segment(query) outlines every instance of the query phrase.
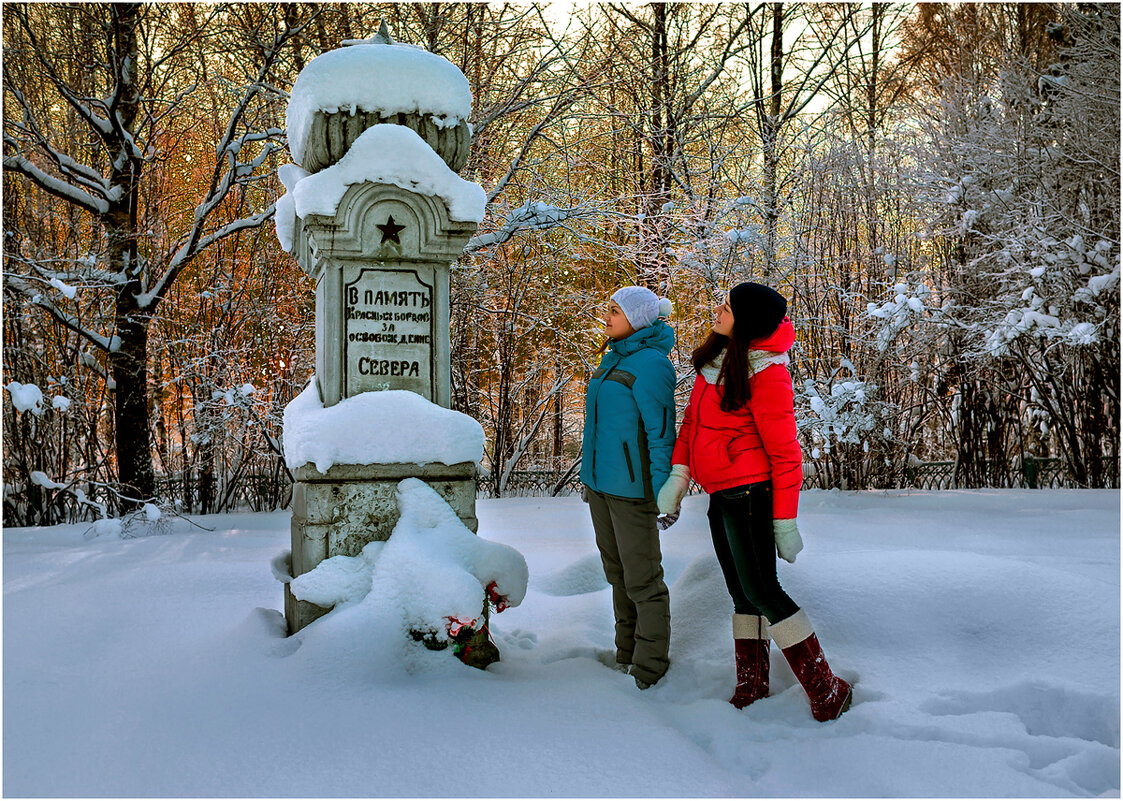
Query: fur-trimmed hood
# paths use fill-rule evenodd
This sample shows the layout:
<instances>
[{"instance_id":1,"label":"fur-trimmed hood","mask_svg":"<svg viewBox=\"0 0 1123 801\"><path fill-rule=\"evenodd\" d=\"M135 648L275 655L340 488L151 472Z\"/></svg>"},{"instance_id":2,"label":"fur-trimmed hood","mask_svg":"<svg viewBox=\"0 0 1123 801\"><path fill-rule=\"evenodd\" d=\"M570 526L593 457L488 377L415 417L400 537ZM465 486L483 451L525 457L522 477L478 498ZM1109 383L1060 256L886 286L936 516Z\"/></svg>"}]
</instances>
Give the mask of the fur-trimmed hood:
<instances>
[{"instance_id":1,"label":"fur-trimmed hood","mask_svg":"<svg viewBox=\"0 0 1123 801\"><path fill-rule=\"evenodd\" d=\"M774 364L788 365L791 361L787 353L794 344L795 339L794 326L786 316L776 330L769 336L752 342L749 351L749 378ZM724 352L723 353L701 368L700 372L709 384L716 385Z\"/></svg>"}]
</instances>

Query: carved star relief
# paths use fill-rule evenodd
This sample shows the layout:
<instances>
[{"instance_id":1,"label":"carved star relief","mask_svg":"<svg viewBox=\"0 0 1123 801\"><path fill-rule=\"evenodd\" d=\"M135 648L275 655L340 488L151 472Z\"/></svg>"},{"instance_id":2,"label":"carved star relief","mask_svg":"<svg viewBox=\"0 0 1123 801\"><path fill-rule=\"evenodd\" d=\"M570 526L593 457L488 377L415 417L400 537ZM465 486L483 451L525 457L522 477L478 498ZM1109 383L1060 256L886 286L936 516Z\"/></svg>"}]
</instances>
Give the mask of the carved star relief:
<instances>
[{"instance_id":1,"label":"carved star relief","mask_svg":"<svg viewBox=\"0 0 1123 801\"><path fill-rule=\"evenodd\" d=\"M381 244L384 244L389 241L400 244L399 234L406 226L395 223L392 215L390 215L386 223L375 226L381 231L382 235Z\"/></svg>"}]
</instances>

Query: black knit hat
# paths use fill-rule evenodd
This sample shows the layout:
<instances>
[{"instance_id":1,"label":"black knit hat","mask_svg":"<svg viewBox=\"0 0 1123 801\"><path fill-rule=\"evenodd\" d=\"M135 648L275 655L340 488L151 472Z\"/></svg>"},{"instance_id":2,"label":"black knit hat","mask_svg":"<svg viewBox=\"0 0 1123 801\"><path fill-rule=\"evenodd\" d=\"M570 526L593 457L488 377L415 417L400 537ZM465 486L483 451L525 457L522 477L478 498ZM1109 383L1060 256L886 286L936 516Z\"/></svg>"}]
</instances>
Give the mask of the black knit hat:
<instances>
[{"instance_id":1,"label":"black knit hat","mask_svg":"<svg viewBox=\"0 0 1123 801\"><path fill-rule=\"evenodd\" d=\"M729 303L734 319L734 336L743 343L748 343L768 336L775 332L784 318L787 310L787 300L772 288L753 282L743 282L733 287L729 294Z\"/></svg>"}]
</instances>

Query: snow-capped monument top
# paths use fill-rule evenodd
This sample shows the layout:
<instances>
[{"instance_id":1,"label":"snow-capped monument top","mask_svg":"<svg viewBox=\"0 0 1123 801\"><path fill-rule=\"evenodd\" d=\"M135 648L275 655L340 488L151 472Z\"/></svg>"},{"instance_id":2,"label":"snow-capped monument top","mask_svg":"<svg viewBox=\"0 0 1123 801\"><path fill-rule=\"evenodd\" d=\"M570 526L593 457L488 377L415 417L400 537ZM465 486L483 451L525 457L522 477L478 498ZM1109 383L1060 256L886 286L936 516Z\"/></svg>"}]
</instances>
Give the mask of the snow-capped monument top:
<instances>
[{"instance_id":1,"label":"snow-capped monument top","mask_svg":"<svg viewBox=\"0 0 1123 801\"><path fill-rule=\"evenodd\" d=\"M384 25L378 38L348 41L346 46L324 53L310 61L296 78L288 104L286 124L290 151L295 162L311 173L334 164L365 129L381 122L400 123L415 130L456 171L467 159L470 134L466 120L470 114L472 96L467 78L455 65L439 55L411 45L391 41Z\"/></svg>"}]
</instances>

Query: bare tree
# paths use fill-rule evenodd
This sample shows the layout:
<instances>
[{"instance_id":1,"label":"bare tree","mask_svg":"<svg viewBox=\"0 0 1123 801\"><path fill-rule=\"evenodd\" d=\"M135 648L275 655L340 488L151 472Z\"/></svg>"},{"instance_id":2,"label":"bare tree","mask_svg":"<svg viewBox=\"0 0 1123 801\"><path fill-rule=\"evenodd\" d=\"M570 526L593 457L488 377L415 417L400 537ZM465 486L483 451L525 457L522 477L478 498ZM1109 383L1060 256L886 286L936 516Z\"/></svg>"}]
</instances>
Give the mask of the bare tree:
<instances>
[{"instance_id":1,"label":"bare tree","mask_svg":"<svg viewBox=\"0 0 1123 801\"><path fill-rule=\"evenodd\" d=\"M755 204L763 225L763 277L771 281L785 278L779 264L779 232L785 197L798 178L794 171L781 175L782 166L792 161L789 149L797 138L791 129L804 122L803 115L815 100L827 98L824 89L851 57L851 52L872 27L872 21L859 25L861 7L853 4L844 5L834 15L814 17L810 6L802 4L769 3L764 7L768 10L754 19L751 34L756 46L746 51L745 68L752 96L744 111L751 115L761 147L760 179L756 194L760 194ZM807 139L808 129L800 127L800 139ZM818 109L823 110L829 105L821 104Z\"/></svg>"},{"instance_id":2,"label":"bare tree","mask_svg":"<svg viewBox=\"0 0 1123 801\"><path fill-rule=\"evenodd\" d=\"M214 148L209 178L188 220L167 252L150 252L143 220L145 174L162 155L163 137L199 88L190 82L188 55L227 10L219 5L204 11L191 7L133 4L62 6L11 4L4 8L7 57L4 61L4 174L18 177L83 215L104 235L93 266L79 265L61 271L27 260L24 271L5 275L6 286L20 292L102 354L114 394L115 455L121 490L135 501L153 497L149 381L149 329L157 308L181 273L199 253L237 232L261 225L273 212L270 204L241 219L228 220L221 210L231 202L245 201L252 181L280 144L281 130L255 130L251 112L274 93L268 78L285 44L300 30L285 26L261 39L254 72L246 77ZM36 287L42 282L63 278L112 299L113 313L106 330L92 329ZM91 32L86 70L71 70L72 40L58 35L58 21ZM58 137L54 116L61 105L87 135L81 143ZM95 52L99 33L103 50Z\"/></svg>"}]
</instances>

